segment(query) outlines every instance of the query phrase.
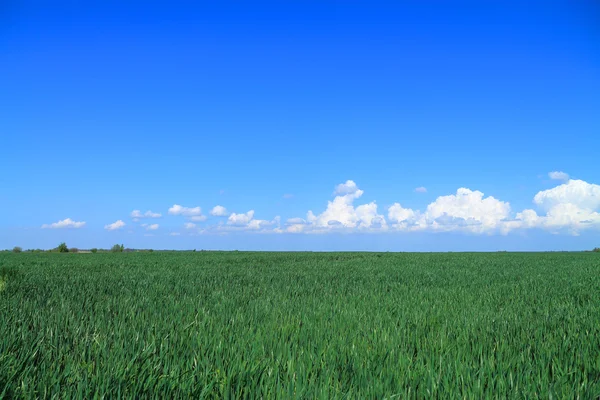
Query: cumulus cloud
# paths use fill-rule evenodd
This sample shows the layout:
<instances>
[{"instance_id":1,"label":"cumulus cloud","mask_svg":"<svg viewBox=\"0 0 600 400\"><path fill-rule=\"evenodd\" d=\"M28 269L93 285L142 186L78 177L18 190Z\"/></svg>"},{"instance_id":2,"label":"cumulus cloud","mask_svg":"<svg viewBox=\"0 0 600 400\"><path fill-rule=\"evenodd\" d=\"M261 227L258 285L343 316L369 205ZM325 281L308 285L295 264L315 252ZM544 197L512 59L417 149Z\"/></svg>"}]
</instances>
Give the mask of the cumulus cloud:
<instances>
[{"instance_id":1,"label":"cumulus cloud","mask_svg":"<svg viewBox=\"0 0 600 400\"><path fill-rule=\"evenodd\" d=\"M223 206L217 205L210 211L210 215L228 218L216 225L203 226L201 231L193 221L203 221L207 218L199 207L184 207L176 204L169 209L169 214L184 216L189 221L183 226L196 234L226 234L230 232L281 233L372 232L415 232L465 232L473 234L507 234L513 230L540 229L555 233L567 232L575 235L586 229L600 229L600 186L580 180L567 179L556 187L541 191L533 196L533 208L514 212L509 203L470 188L458 188L455 193L438 197L423 209L407 208L397 201L380 214L377 203L372 201L361 204L360 200L364 193L353 180L335 186L333 198L327 202L324 210L318 213L309 210L304 218L297 217L287 219L282 227L279 216L271 220L255 218L255 210L250 210L244 213L229 213ZM51 224L45 224L41 228L81 228L86 222L78 222L68 219ZM131 215L136 218L155 218L156 213L134 210ZM126 225L121 219L104 227L108 230L120 229ZM143 227L150 232L158 229L160 225L144 223Z\"/></svg>"},{"instance_id":2,"label":"cumulus cloud","mask_svg":"<svg viewBox=\"0 0 600 400\"><path fill-rule=\"evenodd\" d=\"M54 223L48 224L43 224L41 228L44 229L54 229L73 228L77 229L78 228L82 228L87 223L84 221L74 221L69 218L67 218Z\"/></svg>"},{"instance_id":3,"label":"cumulus cloud","mask_svg":"<svg viewBox=\"0 0 600 400\"><path fill-rule=\"evenodd\" d=\"M312 210L308 212L305 220L294 218L288 220L286 231L298 233L301 232L324 232L334 230L338 231L343 230L357 230L361 231L374 229L379 230L383 230L387 228L387 223L384 217L377 212L377 204L373 202L355 207L353 202L362 196L363 191L359 189L354 181L349 180L344 183L337 185L334 191L335 198L328 202L327 208L321 214L315 215Z\"/></svg>"},{"instance_id":4,"label":"cumulus cloud","mask_svg":"<svg viewBox=\"0 0 600 400\"><path fill-rule=\"evenodd\" d=\"M571 180L568 182L560 185L554 188L542 191L536 194L533 201L544 210L549 210L560 204L571 204L583 209L591 210L600 208L600 185L591 184L581 180Z\"/></svg>"},{"instance_id":5,"label":"cumulus cloud","mask_svg":"<svg viewBox=\"0 0 600 400\"><path fill-rule=\"evenodd\" d=\"M231 213L228 218L225 224L221 224L214 226L208 226L200 232L204 234L209 233L225 234L229 232L234 232L251 231L259 233L269 232L276 233L280 233L280 217L276 216L273 220L254 219L254 210L251 210L245 213Z\"/></svg>"},{"instance_id":6,"label":"cumulus cloud","mask_svg":"<svg viewBox=\"0 0 600 400\"><path fill-rule=\"evenodd\" d=\"M233 226L246 226L252 219L254 215L254 210L251 210L246 213L241 213L239 214L233 213L228 217L227 224Z\"/></svg>"},{"instance_id":7,"label":"cumulus cloud","mask_svg":"<svg viewBox=\"0 0 600 400\"><path fill-rule=\"evenodd\" d=\"M168 213L171 215L179 216L183 216L194 222L201 222L206 220L207 218L202 212L201 207L197 206L198 207L186 207L176 204L169 208Z\"/></svg>"},{"instance_id":8,"label":"cumulus cloud","mask_svg":"<svg viewBox=\"0 0 600 400\"><path fill-rule=\"evenodd\" d=\"M171 215L183 216L188 217L198 216L201 215L201 207L186 207L176 204L174 204L170 209L169 207L168 213Z\"/></svg>"},{"instance_id":9,"label":"cumulus cloud","mask_svg":"<svg viewBox=\"0 0 600 400\"><path fill-rule=\"evenodd\" d=\"M159 213L155 213L150 210L148 210L144 213L143 213L139 210L133 210L130 215L131 217L135 219L148 218L160 218L162 215Z\"/></svg>"},{"instance_id":10,"label":"cumulus cloud","mask_svg":"<svg viewBox=\"0 0 600 400\"><path fill-rule=\"evenodd\" d=\"M278 230L280 222L280 217L276 216L273 220L269 221L268 220L254 219L250 220L246 226L246 230L263 231L271 229Z\"/></svg>"},{"instance_id":11,"label":"cumulus cloud","mask_svg":"<svg viewBox=\"0 0 600 400\"><path fill-rule=\"evenodd\" d=\"M225 207L218 205L217 205L210 211L210 215L214 216L223 217L228 215L228 213Z\"/></svg>"},{"instance_id":12,"label":"cumulus cloud","mask_svg":"<svg viewBox=\"0 0 600 400\"><path fill-rule=\"evenodd\" d=\"M295 224L303 225L307 223L304 219L300 218L291 218L286 221L287 226L288 225L297 225Z\"/></svg>"},{"instance_id":13,"label":"cumulus cloud","mask_svg":"<svg viewBox=\"0 0 600 400\"><path fill-rule=\"evenodd\" d=\"M345 196L352 195L356 198L360 197L364 192L358 188L355 182L351 180L347 180L346 182L337 185L334 191L334 195L339 196Z\"/></svg>"},{"instance_id":14,"label":"cumulus cloud","mask_svg":"<svg viewBox=\"0 0 600 400\"><path fill-rule=\"evenodd\" d=\"M569 180L569 174L566 173L561 171L552 171L554 172L549 172L548 175L550 179L555 180L565 181Z\"/></svg>"},{"instance_id":15,"label":"cumulus cloud","mask_svg":"<svg viewBox=\"0 0 600 400\"><path fill-rule=\"evenodd\" d=\"M415 192L420 193L426 193L427 191L427 189L425 187L421 186L422 187L418 187L414 189Z\"/></svg>"},{"instance_id":16,"label":"cumulus cloud","mask_svg":"<svg viewBox=\"0 0 600 400\"><path fill-rule=\"evenodd\" d=\"M600 186L580 180L571 180L551 189L541 191L535 195L533 201L541 210L545 211L546 215L539 215L533 210L525 210L527 219L518 215L523 222L523 227L532 228L538 227L557 232L565 230L572 234L576 235L583 230L593 228L600 228Z\"/></svg>"},{"instance_id":17,"label":"cumulus cloud","mask_svg":"<svg viewBox=\"0 0 600 400\"><path fill-rule=\"evenodd\" d=\"M510 219L511 211L509 203L498 200L491 196L485 197L482 192L465 188L459 188L455 194L439 197L433 202L429 204L424 212L402 207L400 203L396 203L388 208L388 217L392 228L398 230L419 231L464 231L474 233L489 233L500 232L505 233L516 224L507 225L506 221Z\"/></svg>"},{"instance_id":18,"label":"cumulus cloud","mask_svg":"<svg viewBox=\"0 0 600 400\"><path fill-rule=\"evenodd\" d=\"M404 230L408 228L414 224L418 213L411 209L402 207L400 203L395 203L388 208L388 218L390 222L392 228L400 230Z\"/></svg>"},{"instance_id":19,"label":"cumulus cloud","mask_svg":"<svg viewBox=\"0 0 600 400\"><path fill-rule=\"evenodd\" d=\"M354 204L362 197L363 192L354 181L349 180L335 187L333 200L328 201L325 209L320 214L309 210L304 218L288 218L282 229L278 218L271 221L255 219L253 210L240 214L232 213L220 230L244 230L279 233L378 232L400 231L409 232L419 231L426 232L464 232L474 234L506 234L517 229L542 229L552 232L566 231L572 234L578 234L581 230L600 227L600 186L579 180L570 180L554 188L537 193L533 200L538 211L531 209L513 212L509 203L492 196L486 196L483 192L466 188L459 188L452 194L441 196L421 210L404 207L399 203L395 203L387 208L387 218L379 213L377 203L373 201L363 204Z\"/></svg>"},{"instance_id":20,"label":"cumulus cloud","mask_svg":"<svg viewBox=\"0 0 600 400\"><path fill-rule=\"evenodd\" d=\"M117 230L123 228L126 224L121 220L117 220L117 221L111 224L109 224L105 225L104 229L112 231L113 230Z\"/></svg>"},{"instance_id":21,"label":"cumulus cloud","mask_svg":"<svg viewBox=\"0 0 600 400\"><path fill-rule=\"evenodd\" d=\"M505 220L509 219L511 210L509 203L498 200L491 196L485 198L482 192L465 188L459 188L455 195L440 196L432 203L428 205L426 210L417 222L417 226L422 227L428 227L434 230L448 230L461 229L479 233L492 232L501 229Z\"/></svg>"}]
</instances>

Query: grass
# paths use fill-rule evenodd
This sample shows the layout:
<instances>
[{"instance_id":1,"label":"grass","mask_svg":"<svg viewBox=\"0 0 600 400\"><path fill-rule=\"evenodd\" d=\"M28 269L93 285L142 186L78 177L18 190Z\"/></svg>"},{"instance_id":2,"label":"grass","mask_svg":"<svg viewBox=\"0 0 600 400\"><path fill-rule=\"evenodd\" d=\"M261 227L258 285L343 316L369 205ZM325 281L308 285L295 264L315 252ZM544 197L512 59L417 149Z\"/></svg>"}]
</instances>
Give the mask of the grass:
<instances>
[{"instance_id":1,"label":"grass","mask_svg":"<svg viewBox=\"0 0 600 400\"><path fill-rule=\"evenodd\" d=\"M140 254L0 254L0 277L5 286L0 292L0 397L79 398L104 397L173 398L486 398L598 398L600 392L600 257L594 253L489 253L485 254L337 253L154 253Z\"/></svg>"}]
</instances>

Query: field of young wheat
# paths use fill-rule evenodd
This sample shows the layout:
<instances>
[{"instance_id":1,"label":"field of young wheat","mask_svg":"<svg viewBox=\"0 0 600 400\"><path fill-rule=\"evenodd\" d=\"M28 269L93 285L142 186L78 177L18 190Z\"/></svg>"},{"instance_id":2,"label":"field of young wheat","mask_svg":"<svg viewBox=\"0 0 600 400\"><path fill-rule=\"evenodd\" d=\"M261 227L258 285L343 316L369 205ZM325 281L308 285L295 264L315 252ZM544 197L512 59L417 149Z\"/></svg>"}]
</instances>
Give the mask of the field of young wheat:
<instances>
[{"instance_id":1,"label":"field of young wheat","mask_svg":"<svg viewBox=\"0 0 600 400\"><path fill-rule=\"evenodd\" d=\"M0 398L40 397L81 398L104 397L217 398L477 398L492 397L537 398L597 398L600 394L600 256L596 253L489 253L485 254L331 253L156 252L123 254L0 254Z\"/></svg>"}]
</instances>

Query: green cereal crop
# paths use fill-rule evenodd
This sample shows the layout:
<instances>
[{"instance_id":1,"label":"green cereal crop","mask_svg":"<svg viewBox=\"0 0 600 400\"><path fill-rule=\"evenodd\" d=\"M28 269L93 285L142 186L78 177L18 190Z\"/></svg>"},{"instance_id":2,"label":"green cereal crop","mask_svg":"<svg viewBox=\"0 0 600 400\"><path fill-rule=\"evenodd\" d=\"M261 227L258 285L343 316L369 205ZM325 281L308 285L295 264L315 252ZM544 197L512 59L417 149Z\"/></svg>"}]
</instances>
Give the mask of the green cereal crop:
<instances>
[{"instance_id":1,"label":"green cereal crop","mask_svg":"<svg viewBox=\"0 0 600 400\"><path fill-rule=\"evenodd\" d=\"M46 254L0 253L0 398L361 398L598 398L600 394L600 257L595 253L288 253L155 252L151 253Z\"/></svg>"}]
</instances>

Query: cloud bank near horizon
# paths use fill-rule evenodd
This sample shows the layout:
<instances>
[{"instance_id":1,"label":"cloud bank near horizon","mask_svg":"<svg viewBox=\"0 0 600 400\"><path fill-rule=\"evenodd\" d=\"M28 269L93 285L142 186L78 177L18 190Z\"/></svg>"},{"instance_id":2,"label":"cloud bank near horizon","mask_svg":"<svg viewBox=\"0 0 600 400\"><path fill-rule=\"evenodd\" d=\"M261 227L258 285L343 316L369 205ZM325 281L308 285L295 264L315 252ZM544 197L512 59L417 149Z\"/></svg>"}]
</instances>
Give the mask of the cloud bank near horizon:
<instances>
[{"instance_id":1,"label":"cloud bank near horizon","mask_svg":"<svg viewBox=\"0 0 600 400\"><path fill-rule=\"evenodd\" d=\"M203 214L200 207L184 207L177 204L168 209L166 214L187 219L181 234L225 234L231 232L247 232L281 234L322 234L334 232L346 233L433 232L461 232L470 234L505 235L518 230L540 229L557 234L563 233L577 235L584 230L600 229L600 186L577 179L570 179L568 174L556 171L549 173L550 178L564 182L557 186L537 193L532 200L533 207L514 212L509 203L468 188L458 188L455 193L439 196L422 210L404 207L399 201L381 210L376 201L358 204L364 193L352 179L335 186L331 200L327 201L325 209L317 213L309 210L304 217L297 216L287 219L283 224L280 215L269 220L256 218L254 209L244 212L231 212L221 205L214 206L209 213L211 220L204 224L197 224L208 220L209 216ZM68 218L55 223L42 225L42 229L81 228L85 226L85 222L77 222ZM162 214L149 211L143 214L138 209L129 214L135 221L144 218L161 218ZM117 231L125 225L121 219L105 226L106 230ZM148 230L158 231L159 224L141 224ZM414 191L426 194L426 189L422 186Z\"/></svg>"}]
</instances>

